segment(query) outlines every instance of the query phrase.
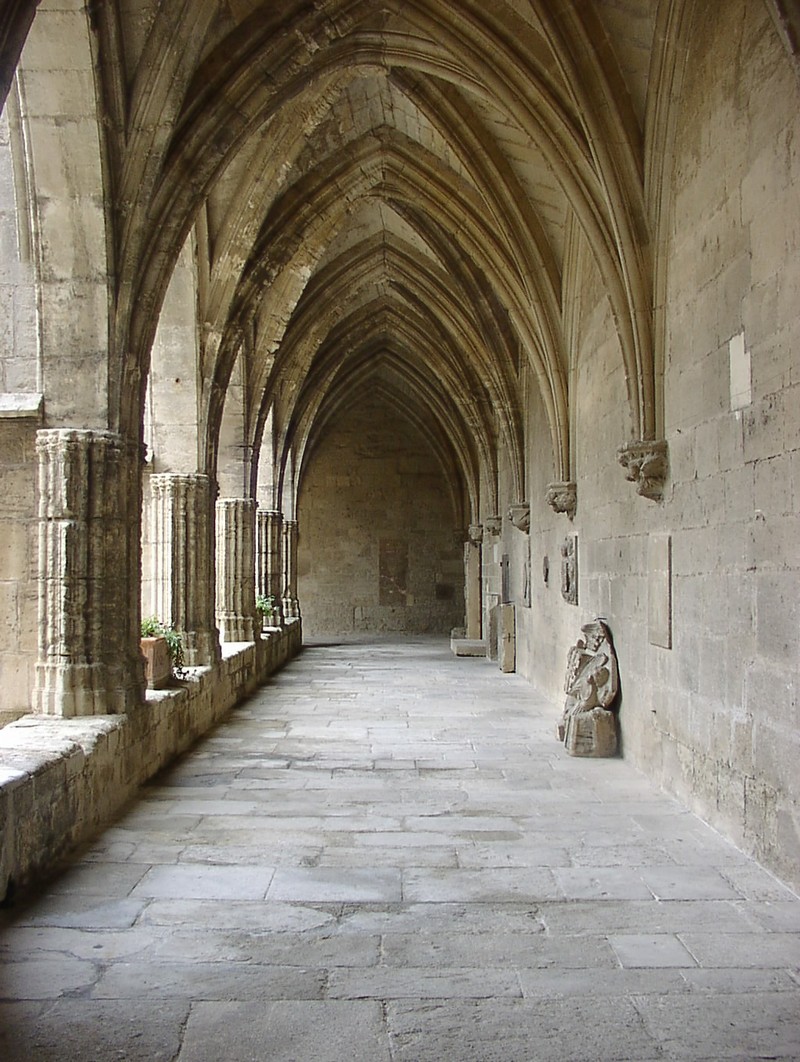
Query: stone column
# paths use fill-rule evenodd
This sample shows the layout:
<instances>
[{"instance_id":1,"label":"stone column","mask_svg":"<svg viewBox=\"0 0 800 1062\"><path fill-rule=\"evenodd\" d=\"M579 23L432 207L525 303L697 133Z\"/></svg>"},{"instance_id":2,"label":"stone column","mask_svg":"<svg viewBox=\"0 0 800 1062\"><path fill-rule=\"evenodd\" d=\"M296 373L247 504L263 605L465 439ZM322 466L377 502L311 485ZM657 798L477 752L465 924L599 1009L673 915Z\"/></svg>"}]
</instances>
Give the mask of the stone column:
<instances>
[{"instance_id":1,"label":"stone column","mask_svg":"<svg viewBox=\"0 0 800 1062\"><path fill-rule=\"evenodd\" d=\"M216 532L217 618L222 642L239 642L254 641L259 628L255 610L255 499L227 498L216 501Z\"/></svg>"},{"instance_id":2,"label":"stone column","mask_svg":"<svg viewBox=\"0 0 800 1062\"><path fill-rule=\"evenodd\" d=\"M480 640L482 632L481 566L481 550L483 538L483 530L482 525L470 525L468 537L464 547L465 593L466 619L465 638L472 640Z\"/></svg>"},{"instance_id":3,"label":"stone column","mask_svg":"<svg viewBox=\"0 0 800 1062\"><path fill-rule=\"evenodd\" d=\"M257 593L273 598L275 611L273 615L273 625L280 626L283 620L282 599L283 588L282 581L283 517L280 511L258 509L256 516L257 559L256 565Z\"/></svg>"},{"instance_id":4,"label":"stone column","mask_svg":"<svg viewBox=\"0 0 800 1062\"><path fill-rule=\"evenodd\" d=\"M162 473L151 475L153 562L153 613L164 622L173 626L182 636L184 660L188 666L212 665L220 658L219 637L214 614L214 549L212 515L216 490L214 482L207 475Z\"/></svg>"},{"instance_id":5,"label":"stone column","mask_svg":"<svg viewBox=\"0 0 800 1062\"><path fill-rule=\"evenodd\" d=\"M76 429L45 429L36 433L39 465L39 639L34 702L39 712L67 717L123 713L143 700L144 664L139 645L140 594L141 446L111 432Z\"/></svg>"},{"instance_id":6,"label":"stone column","mask_svg":"<svg viewBox=\"0 0 800 1062\"><path fill-rule=\"evenodd\" d=\"M290 520L283 520L283 613L287 619L300 618L300 610L297 592L297 548L298 526L296 521Z\"/></svg>"}]
</instances>

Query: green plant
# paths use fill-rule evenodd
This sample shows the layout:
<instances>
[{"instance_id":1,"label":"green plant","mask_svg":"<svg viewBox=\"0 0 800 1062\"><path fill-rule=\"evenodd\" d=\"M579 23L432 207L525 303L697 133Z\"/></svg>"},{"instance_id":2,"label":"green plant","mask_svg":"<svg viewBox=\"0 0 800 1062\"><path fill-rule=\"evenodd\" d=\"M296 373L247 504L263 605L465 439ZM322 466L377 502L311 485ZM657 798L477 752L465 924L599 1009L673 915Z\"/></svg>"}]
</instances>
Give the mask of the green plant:
<instances>
[{"instance_id":1,"label":"green plant","mask_svg":"<svg viewBox=\"0 0 800 1062\"><path fill-rule=\"evenodd\" d=\"M274 596L270 595L258 594L256 597L256 611L265 619L273 618L272 617L276 611L275 600Z\"/></svg>"},{"instance_id":2,"label":"green plant","mask_svg":"<svg viewBox=\"0 0 800 1062\"><path fill-rule=\"evenodd\" d=\"M166 640L174 675L180 679L186 676L186 670L183 653L182 635L170 625L165 624L155 616L141 619L141 637L162 637Z\"/></svg>"}]
</instances>

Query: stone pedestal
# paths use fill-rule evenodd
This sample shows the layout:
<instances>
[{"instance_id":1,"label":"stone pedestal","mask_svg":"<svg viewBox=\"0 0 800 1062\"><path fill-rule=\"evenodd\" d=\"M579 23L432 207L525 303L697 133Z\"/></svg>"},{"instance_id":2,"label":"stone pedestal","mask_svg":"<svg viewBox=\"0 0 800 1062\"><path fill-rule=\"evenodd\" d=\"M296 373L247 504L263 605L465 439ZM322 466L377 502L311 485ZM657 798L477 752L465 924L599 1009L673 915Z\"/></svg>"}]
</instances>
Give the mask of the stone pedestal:
<instances>
[{"instance_id":1,"label":"stone pedestal","mask_svg":"<svg viewBox=\"0 0 800 1062\"><path fill-rule=\"evenodd\" d=\"M188 666L211 665L220 659L219 636L214 617L214 550L212 516L216 487L210 477L203 475L155 474L150 479L152 492L153 588L152 613L165 623L174 627L182 636L184 661Z\"/></svg>"},{"instance_id":2,"label":"stone pedestal","mask_svg":"<svg viewBox=\"0 0 800 1062\"><path fill-rule=\"evenodd\" d=\"M284 520L283 525L283 579L282 604L284 616L288 619L300 618L300 610L297 592L297 549L298 527L297 522L292 520Z\"/></svg>"},{"instance_id":3,"label":"stone pedestal","mask_svg":"<svg viewBox=\"0 0 800 1062\"><path fill-rule=\"evenodd\" d=\"M563 725L565 748L570 755L585 757L613 757L617 750L617 725L615 713L599 707L586 712L577 712L566 719Z\"/></svg>"},{"instance_id":4,"label":"stone pedestal","mask_svg":"<svg viewBox=\"0 0 800 1062\"><path fill-rule=\"evenodd\" d=\"M245 642L254 641L261 624L256 619L255 602L255 521L256 503L253 499L229 498L218 500L216 504L216 534L217 618L222 642Z\"/></svg>"},{"instance_id":5,"label":"stone pedestal","mask_svg":"<svg viewBox=\"0 0 800 1062\"><path fill-rule=\"evenodd\" d=\"M66 717L122 713L142 701L144 685L144 664L140 649L139 600L141 484L141 446L110 432L73 429L48 429L37 432L39 471L39 639L34 702L38 712Z\"/></svg>"},{"instance_id":6,"label":"stone pedestal","mask_svg":"<svg viewBox=\"0 0 800 1062\"><path fill-rule=\"evenodd\" d=\"M172 674L172 663L166 638L160 637L146 637L141 639L141 650L144 658L146 683L149 689L162 689L169 685Z\"/></svg>"},{"instance_id":7,"label":"stone pedestal","mask_svg":"<svg viewBox=\"0 0 800 1062\"><path fill-rule=\"evenodd\" d=\"M258 509L256 516L256 571L257 593L272 598L274 603L273 626L281 626L283 622L283 568L282 564L283 542L283 517L280 511Z\"/></svg>"}]
</instances>

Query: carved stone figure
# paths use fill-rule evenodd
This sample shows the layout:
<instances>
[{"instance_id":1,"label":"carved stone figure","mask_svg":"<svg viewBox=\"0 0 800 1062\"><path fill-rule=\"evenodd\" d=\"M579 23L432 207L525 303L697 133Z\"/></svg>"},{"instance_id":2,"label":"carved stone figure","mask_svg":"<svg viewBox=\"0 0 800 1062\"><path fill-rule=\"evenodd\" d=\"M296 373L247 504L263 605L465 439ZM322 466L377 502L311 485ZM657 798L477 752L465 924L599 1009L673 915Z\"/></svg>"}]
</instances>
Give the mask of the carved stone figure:
<instances>
[{"instance_id":1,"label":"carved stone figure","mask_svg":"<svg viewBox=\"0 0 800 1062\"><path fill-rule=\"evenodd\" d=\"M479 545L482 543L484 534L484 529L482 524L469 524L467 537L469 542L474 545Z\"/></svg>"},{"instance_id":2,"label":"carved stone figure","mask_svg":"<svg viewBox=\"0 0 800 1062\"><path fill-rule=\"evenodd\" d=\"M617 748L617 732L615 715L611 709L619 690L617 661L609 629L601 619L596 620L581 627L584 636L569 650L565 682L566 701L563 716L557 732L570 754L576 756L606 757L615 755Z\"/></svg>"},{"instance_id":3,"label":"carved stone figure","mask_svg":"<svg viewBox=\"0 0 800 1062\"><path fill-rule=\"evenodd\" d=\"M502 529L502 517L498 515L493 515L485 518L484 523L484 529L486 534L496 536L500 534Z\"/></svg>"},{"instance_id":4,"label":"carved stone figure","mask_svg":"<svg viewBox=\"0 0 800 1062\"><path fill-rule=\"evenodd\" d=\"M626 478L636 484L637 494L652 500L661 500L667 469L667 445L665 441L646 440L630 442L618 450L618 460L625 470Z\"/></svg>"},{"instance_id":5,"label":"carved stone figure","mask_svg":"<svg viewBox=\"0 0 800 1062\"><path fill-rule=\"evenodd\" d=\"M513 526L524 533L528 533L530 528L530 505L526 502L511 505L508 511L508 517Z\"/></svg>"},{"instance_id":6,"label":"carved stone figure","mask_svg":"<svg viewBox=\"0 0 800 1062\"><path fill-rule=\"evenodd\" d=\"M575 516L577 505L577 486L575 482L555 482L548 485L546 496L547 504L557 513L565 513L571 520Z\"/></svg>"},{"instance_id":7,"label":"carved stone figure","mask_svg":"<svg viewBox=\"0 0 800 1062\"><path fill-rule=\"evenodd\" d=\"M577 541L577 537L573 535L566 538L561 548L561 590L563 599L571 604L578 605Z\"/></svg>"}]
</instances>

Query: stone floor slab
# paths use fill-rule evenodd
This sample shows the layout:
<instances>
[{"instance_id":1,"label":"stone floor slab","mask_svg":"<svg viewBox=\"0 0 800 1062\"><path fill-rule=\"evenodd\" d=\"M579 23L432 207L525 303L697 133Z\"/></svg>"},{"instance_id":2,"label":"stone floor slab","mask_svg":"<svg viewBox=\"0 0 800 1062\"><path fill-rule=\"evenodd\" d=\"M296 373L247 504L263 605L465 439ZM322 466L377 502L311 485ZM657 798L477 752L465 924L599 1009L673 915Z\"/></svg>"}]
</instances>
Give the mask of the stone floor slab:
<instances>
[{"instance_id":1,"label":"stone floor slab","mask_svg":"<svg viewBox=\"0 0 800 1062\"><path fill-rule=\"evenodd\" d=\"M150 1002L127 1001L123 1015L116 1002L70 999L35 1007L28 1004L0 1004L0 1057L5 1062L64 1062L98 1060L121 1062L173 1062L180 1047L189 1010L189 1004L161 1001L156 1009Z\"/></svg>"},{"instance_id":2,"label":"stone floor slab","mask_svg":"<svg viewBox=\"0 0 800 1062\"><path fill-rule=\"evenodd\" d=\"M202 1003L193 1006L177 1062L251 1062L256 1059L272 1062L370 1062L390 1062L389 1042L380 1003L365 1001L327 1001L321 1002L302 1002L280 1001L266 1004Z\"/></svg>"},{"instance_id":3,"label":"stone floor slab","mask_svg":"<svg viewBox=\"0 0 800 1062\"><path fill-rule=\"evenodd\" d=\"M309 869L280 869L276 871L269 893L269 900L283 900L314 901L326 903L349 902L379 903L400 901L401 895L401 875L398 869L380 870L367 870L360 868L343 869L324 867Z\"/></svg>"},{"instance_id":4,"label":"stone floor slab","mask_svg":"<svg viewBox=\"0 0 800 1062\"><path fill-rule=\"evenodd\" d=\"M254 900L264 898L275 873L273 868L232 866L181 865L177 866L156 866L149 869L132 891L134 897L233 900Z\"/></svg>"}]
</instances>

